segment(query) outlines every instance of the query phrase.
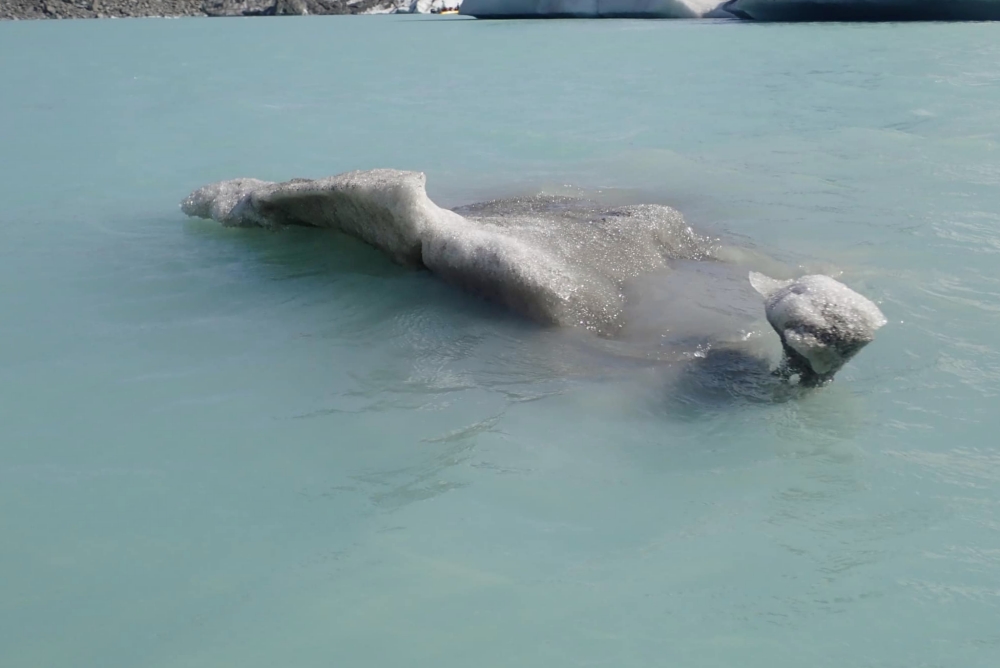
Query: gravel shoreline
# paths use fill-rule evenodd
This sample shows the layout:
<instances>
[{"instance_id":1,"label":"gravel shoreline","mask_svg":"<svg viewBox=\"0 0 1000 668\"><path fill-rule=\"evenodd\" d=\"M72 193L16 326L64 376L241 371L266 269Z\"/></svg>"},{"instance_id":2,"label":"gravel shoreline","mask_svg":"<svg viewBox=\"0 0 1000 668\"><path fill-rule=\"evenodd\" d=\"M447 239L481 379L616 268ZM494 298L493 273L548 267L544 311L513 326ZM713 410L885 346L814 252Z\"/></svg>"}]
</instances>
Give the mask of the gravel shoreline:
<instances>
[{"instance_id":1,"label":"gravel shoreline","mask_svg":"<svg viewBox=\"0 0 1000 668\"><path fill-rule=\"evenodd\" d=\"M0 0L0 20L96 18L156 17L207 16L262 16L318 14L414 13L433 13L456 8L462 0Z\"/></svg>"}]
</instances>

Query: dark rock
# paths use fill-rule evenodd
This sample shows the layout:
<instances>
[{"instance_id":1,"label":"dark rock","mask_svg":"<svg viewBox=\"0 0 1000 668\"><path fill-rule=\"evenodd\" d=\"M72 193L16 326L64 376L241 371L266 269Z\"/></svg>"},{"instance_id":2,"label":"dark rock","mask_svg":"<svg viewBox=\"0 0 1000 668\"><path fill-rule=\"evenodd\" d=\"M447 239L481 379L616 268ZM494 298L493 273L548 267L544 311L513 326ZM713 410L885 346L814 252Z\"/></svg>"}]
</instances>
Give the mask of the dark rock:
<instances>
[{"instance_id":1,"label":"dark rock","mask_svg":"<svg viewBox=\"0 0 1000 668\"><path fill-rule=\"evenodd\" d=\"M275 0L205 0L202 5L202 11L209 16L257 16L274 14L275 6Z\"/></svg>"},{"instance_id":2,"label":"dark rock","mask_svg":"<svg viewBox=\"0 0 1000 668\"><path fill-rule=\"evenodd\" d=\"M305 15L309 13L305 0L277 0L275 6L275 15Z\"/></svg>"}]
</instances>

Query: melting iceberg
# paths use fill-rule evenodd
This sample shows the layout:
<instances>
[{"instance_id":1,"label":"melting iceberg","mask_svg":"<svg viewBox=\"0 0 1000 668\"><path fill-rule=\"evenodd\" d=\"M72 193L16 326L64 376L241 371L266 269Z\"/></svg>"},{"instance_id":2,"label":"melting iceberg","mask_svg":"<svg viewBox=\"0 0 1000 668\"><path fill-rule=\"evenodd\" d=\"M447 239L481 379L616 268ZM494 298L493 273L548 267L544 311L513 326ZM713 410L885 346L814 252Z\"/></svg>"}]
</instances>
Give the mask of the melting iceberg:
<instances>
[{"instance_id":1,"label":"melting iceberg","mask_svg":"<svg viewBox=\"0 0 1000 668\"><path fill-rule=\"evenodd\" d=\"M383 170L353 172L317 180L295 179L281 184L242 178L213 184L193 192L181 205L189 216L214 219L227 226L278 227L293 225L335 229L372 245L398 263L429 270L449 282L544 324L580 326L604 335L613 335L624 325L625 281L668 266L669 261L713 259L718 247L714 241L695 233L676 210L663 205L635 205L609 209L583 199L543 196L493 201L452 210L440 208L426 196L424 173Z\"/></svg>"},{"instance_id":2,"label":"melting iceberg","mask_svg":"<svg viewBox=\"0 0 1000 668\"><path fill-rule=\"evenodd\" d=\"M779 336L786 355L778 372L783 375L799 374L805 384L821 384L831 379L842 366L873 340L877 330L886 324L886 318L874 303L831 277L823 275L808 275L794 280L780 281L752 271L749 276L751 284L764 297L767 319Z\"/></svg>"},{"instance_id":3,"label":"melting iceberg","mask_svg":"<svg viewBox=\"0 0 1000 668\"><path fill-rule=\"evenodd\" d=\"M275 228L301 226L333 229L371 244L399 264L428 270L448 282L544 324L582 327L609 338L621 334L625 325L627 293L645 278L687 264L722 267L745 256L693 231L678 211L663 205L633 205L610 208L585 199L542 195L489 201L448 210L437 206L427 195L423 173L382 169L352 172L316 180L298 179L277 183L247 178L220 182L195 190L180 204L189 216L214 219L226 226ZM749 282L764 298L767 318L779 336L786 355L776 374L786 379L796 374L803 385L822 385L871 340L886 320L875 304L834 279L819 274L782 282L752 271ZM702 287L680 281L680 303L698 303L707 295Z\"/></svg>"},{"instance_id":4,"label":"melting iceberg","mask_svg":"<svg viewBox=\"0 0 1000 668\"><path fill-rule=\"evenodd\" d=\"M741 18L762 21L893 21L916 20L966 21L985 20L1000 20L1000 0L731 0L723 5L724 10Z\"/></svg>"},{"instance_id":5,"label":"melting iceberg","mask_svg":"<svg viewBox=\"0 0 1000 668\"><path fill-rule=\"evenodd\" d=\"M730 16L719 9L724 0L464 0L460 10L461 14L482 18L537 18L541 17L558 18L690 18Z\"/></svg>"}]
</instances>

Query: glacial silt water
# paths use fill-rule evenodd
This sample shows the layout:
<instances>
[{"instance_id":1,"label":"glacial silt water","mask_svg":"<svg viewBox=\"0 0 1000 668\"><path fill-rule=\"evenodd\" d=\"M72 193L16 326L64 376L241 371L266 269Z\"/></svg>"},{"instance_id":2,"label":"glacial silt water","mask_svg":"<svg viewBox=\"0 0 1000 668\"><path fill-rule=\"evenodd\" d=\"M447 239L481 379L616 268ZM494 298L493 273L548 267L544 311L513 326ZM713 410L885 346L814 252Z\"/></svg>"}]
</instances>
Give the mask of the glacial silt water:
<instances>
[{"instance_id":1,"label":"glacial silt water","mask_svg":"<svg viewBox=\"0 0 1000 668\"><path fill-rule=\"evenodd\" d=\"M270 19L0 23L0 665L14 667L651 666L994 667L1000 654L1000 24L763 25L716 21L491 22L435 17L306 17ZM685 262L638 285L628 336L616 340L533 324L419 271L398 266L363 243L324 230L235 230L184 216L179 201L205 183L244 176L277 181L379 167L423 171L432 200L445 207L540 193L592 198L614 205L667 204L694 228L789 274L829 273L877 303L889 322L828 387L800 396L762 396L746 380L761 376L752 356L713 355L704 341L736 341L773 360L779 345L745 276L723 264Z\"/></svg>"}]
</instances>

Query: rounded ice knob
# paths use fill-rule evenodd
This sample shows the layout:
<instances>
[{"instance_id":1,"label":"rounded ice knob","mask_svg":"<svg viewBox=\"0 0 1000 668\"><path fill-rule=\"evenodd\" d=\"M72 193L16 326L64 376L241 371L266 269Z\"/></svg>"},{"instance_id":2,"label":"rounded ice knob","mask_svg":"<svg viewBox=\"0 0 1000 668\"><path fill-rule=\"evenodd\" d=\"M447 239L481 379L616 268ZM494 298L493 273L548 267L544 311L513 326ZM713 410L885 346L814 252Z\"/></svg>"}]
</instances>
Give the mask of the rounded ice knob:
<instances>
[{"instance_id":1,"label":"rounded ice knob","mask_svg":"<svg viewBox=\"0 0 1000 668\"><path fill-rule=\"evenodd\" d=\"M786 378L798 374L802 384L818 385L829 381L843 365L874 339L875 332L888 322L879 308L871 301L833 278L823 275L810 275L791 280L780 281L756 272L750 272L750 283L764 298L767 319L780 337L785 355L776 373Z\"/></svg>"}]
</instances>

